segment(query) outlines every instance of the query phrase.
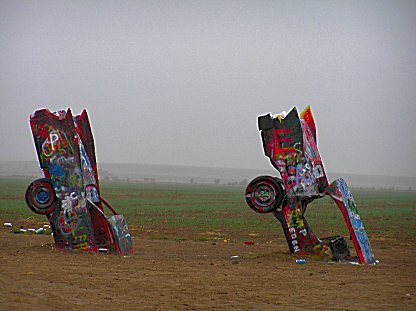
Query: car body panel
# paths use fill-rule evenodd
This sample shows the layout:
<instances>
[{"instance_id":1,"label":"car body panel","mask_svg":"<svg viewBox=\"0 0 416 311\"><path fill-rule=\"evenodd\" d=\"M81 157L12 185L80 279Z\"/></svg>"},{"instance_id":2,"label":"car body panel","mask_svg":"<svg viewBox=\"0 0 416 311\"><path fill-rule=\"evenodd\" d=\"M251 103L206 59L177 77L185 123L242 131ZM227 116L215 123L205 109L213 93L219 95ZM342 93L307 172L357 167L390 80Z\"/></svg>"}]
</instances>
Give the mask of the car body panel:
<instances>
[{"instance_id":1,"label":"car body panel","mask_svg":"<svg viewBox=\"0 0 416 311\"><path fill-rule=\"evenodd\" d=\"M58 207L46 215L50 222L56 247L63 249L97 252L101 249L107 249L111 252L127 254L133 252L131 238L124 220L123 231L116 231L109 217L105 216L100 193L94 141L86 109L79 116L73 116L70 109L53 113L46 109L41 109L34 112L30 117L30 124L40 165L46 178L50 180L53 186L54 194L59 202ZM121 249L117 241L125 237L117 237L118 232L127 235L128 240L123 240L125 245ZM121 223L123 216L119 215L118 219ZM92 204L97 208L91 208Z\"/></svg>"},{"instance_id":2,"label":"car body panel","mask_svg":"<svg viewBox=\"0 0 416 311\"><path fill-rule=\"evenodd\" d=\"M331 197L343 214L360 263L374 263L375 261L368 238L358 214L352 195L346 183L341 178L330 185L329 184L322 160L317 145L317 135L315 121L310 107L309 106L299 115L296 106L288 114L284 112L274 116L268 114L258 117L258 125L261 135L264 153L269 159L273 167L278 170L285 190L285 198L281 206L272 212L282 225L290 251L302 255L318 256L328 252L322 252L325 248L322 241L312 231L304 216L309 203L326 195ZM246 200L250 207L257 211L253 206L254 202L249 200L255 187L250 183L246 191Z\"/></svg>"}]
</instances>

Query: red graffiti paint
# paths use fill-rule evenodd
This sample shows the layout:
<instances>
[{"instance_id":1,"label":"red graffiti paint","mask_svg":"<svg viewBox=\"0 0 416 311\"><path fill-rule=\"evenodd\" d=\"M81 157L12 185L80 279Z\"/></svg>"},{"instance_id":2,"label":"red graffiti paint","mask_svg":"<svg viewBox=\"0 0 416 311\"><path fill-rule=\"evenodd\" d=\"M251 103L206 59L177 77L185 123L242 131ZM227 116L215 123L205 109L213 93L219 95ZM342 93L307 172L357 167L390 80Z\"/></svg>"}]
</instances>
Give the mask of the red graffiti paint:
<instances>
[{"instance_id":1,"label":"red graffiti paint","mask_svg":"<svg viewBox=\"0 0 416 311\"><path fill-rule=\"evenodd\" d=\"M30 118L30 124L40 165L46 177L33 182L28 188L25 196L27 204L34 212L47 216L51 225L55 242L57 248L79 251L88 251L97 252L101 249L106 249L111 253L126 254L133 252L131 237L127 225L123 216L116 213L112 207L108 207L114 216L105 216L103 202L107 205L109 204L101 198L99 184L94 142L91 128L86 110L74 117L70 109L53 113L46 109L34 111Z\"/></svg>"},{"instance_id":2,"label":"red graffiti paint","mask_svg":"<svg viewBox=\"0 0 416 311\"><path fill-rule=\"evenodd\" d=\"M280 177L260 176L249 183L246 190L246 203L255 211L261 213L273 213L282 225L290 251L302 255L308 255L318 257L331 257L336 260L351 258L344 238L337 236L320 240L312 231L305 217L307 205L314 200L328 195L333 199L343 215L357 254L359 263L374 263L375 261L368 238L357 212L352 195L344 181L339 179L329 185L324 168L317 146L316 125L309 105L299 116L296 107L287 114L282 113L273 118L270 114L258 117L258 123L261 134L265 155L269 158L272 165L279 173Z\"/></svg>"}]
</instances>

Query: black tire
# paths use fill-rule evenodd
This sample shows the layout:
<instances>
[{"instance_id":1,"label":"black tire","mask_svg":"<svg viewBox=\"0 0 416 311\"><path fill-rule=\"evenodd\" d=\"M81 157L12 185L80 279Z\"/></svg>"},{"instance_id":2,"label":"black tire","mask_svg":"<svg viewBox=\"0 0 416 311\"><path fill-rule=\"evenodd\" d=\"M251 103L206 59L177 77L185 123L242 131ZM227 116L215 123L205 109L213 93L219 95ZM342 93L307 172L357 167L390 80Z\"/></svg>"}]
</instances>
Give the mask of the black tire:
<instances>
[{"instance_id":1,"label":"black tire","mask_svg":"<svg viewBox=\"0 0 416 311\"><path fill-rule=\"evenodd\" d=\"M52 182L46 178L41 178L43 179L38 179L32 182L28 187L25 194L25 199L28 206L32 211L38 214L43 215L51 214L59 203L59 201L55 193Z\"/></svg>"},{"instance_id":2,"label":"black tire","mask_svg":"<svg viewBox=\"0 0 416 311\"><path fill-rule=\"evenodd\" d=\"M248 206L258 213L270 213L281 209L281 205L284 198L285 190L284 192L283 183L279 179L269 176L259 176L252 180L247 187L245 196Z\"/></svg>"}]
</instances>

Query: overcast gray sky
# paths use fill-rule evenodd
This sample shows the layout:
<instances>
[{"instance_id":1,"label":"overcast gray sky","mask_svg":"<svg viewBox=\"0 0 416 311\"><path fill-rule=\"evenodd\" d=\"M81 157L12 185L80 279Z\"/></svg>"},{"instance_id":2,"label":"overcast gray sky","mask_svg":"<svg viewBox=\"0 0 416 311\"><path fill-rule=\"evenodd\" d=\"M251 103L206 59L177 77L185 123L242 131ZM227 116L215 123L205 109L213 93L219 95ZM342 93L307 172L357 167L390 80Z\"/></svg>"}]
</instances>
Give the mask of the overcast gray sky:
<instances>
[{"instance_id":1,"label":"overcast gray sky","mask_svg":"<svg viewBox=\"0 0 416 311\"><path fill-rule=\"evenodd\" d=\"M416 1L115 1L0 1L0 160L37 160L28 123L30 113L44 107L54 110L72 108L74 113L80 113L83 108L88 109L96 142L98 161L266 169L271 166L264 156L257 125L257 116L270 112L274 114L295 106L301 110L311 104L318 128L318 146L328 172L416 176L416 84Z\"/></svg>"}]
</instances>

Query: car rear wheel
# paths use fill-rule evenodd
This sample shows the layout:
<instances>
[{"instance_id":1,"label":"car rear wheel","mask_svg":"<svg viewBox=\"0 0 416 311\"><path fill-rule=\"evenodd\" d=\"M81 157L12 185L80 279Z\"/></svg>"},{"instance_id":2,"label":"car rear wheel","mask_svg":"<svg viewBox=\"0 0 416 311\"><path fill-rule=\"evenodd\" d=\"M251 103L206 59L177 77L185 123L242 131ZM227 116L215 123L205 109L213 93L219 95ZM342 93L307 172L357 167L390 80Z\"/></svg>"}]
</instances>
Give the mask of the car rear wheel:
<instances>
[{"instance_id":1,"label":"car rear wheel","mask_svg":"<svg viewBox=\"0 0 416 311\"><path fill-rule=\"evenodd\" d=\"M43 179L38 179L32 182L28 187L25 194L25 199L28 206L32 211L38 214L45 215L52 213L58 204L58 199L55 193L52 182L46 178L41 178Z\"/></svg>"},{"instance_id":2,"label":"car rear wheel","mask_svg":"<svg viewBox=\"0 0 416 311\"><path fill-rule=\"evenodd\" d=\"M279 179L269 176L259 176L252 180L247 187L246 192L246 201L249 207L255 211L259 213L269 213L281 209L281 205L284 197L284 193L283 183Z\"/></svg>"}]
</instances>

